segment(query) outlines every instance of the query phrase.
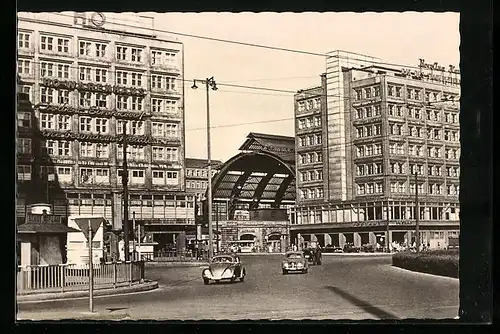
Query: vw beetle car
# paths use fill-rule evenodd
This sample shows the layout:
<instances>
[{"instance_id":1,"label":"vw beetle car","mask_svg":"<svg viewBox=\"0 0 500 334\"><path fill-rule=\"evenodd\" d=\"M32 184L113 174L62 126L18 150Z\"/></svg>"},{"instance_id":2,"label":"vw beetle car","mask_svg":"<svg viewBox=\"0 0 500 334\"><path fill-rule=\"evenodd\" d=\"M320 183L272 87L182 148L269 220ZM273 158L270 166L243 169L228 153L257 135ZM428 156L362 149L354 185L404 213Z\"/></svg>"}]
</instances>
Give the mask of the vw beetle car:
<instances>
[{"instance_id":1,"label":"vw beetle car","mask_svg":"<svg viewBox=\"0 0 500 334\"><path fill-rule=\"evenodd\" d=\"M217 284L221 281L229 281L233 282L239 279L242 283L246 275L246 271L241 262L239 256L232 254L225 254L223 255L218 255L213 257L211 262L208 268L205 268L202 272L202 278L205 285L209 284L210 281L215 281Z\"/></svg>"},{"instance_id":2,"label":"vw beetle car","mask_svg":"<svg viewBox=\"0 0 500 334\"><path fill-rule=\"evenodd\" d=\"M290 272L296 272L307 273L308 269L308 260L304 257L304 253L299 251L292 251L285 254L285 258L282 263L282 272L284 276Z\"/></svg>"}]
</instances>

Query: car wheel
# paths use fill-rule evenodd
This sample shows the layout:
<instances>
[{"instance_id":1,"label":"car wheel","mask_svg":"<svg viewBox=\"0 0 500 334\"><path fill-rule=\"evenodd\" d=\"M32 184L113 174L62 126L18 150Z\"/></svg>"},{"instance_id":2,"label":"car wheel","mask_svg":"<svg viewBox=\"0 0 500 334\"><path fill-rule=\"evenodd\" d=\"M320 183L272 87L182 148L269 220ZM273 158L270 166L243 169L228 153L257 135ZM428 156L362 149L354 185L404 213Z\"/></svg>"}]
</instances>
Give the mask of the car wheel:
<instances>
[{"instance_id":1,"label":"car wheel","mask_svg":"<svg viewBox=\"0 0 500 334\"><path fill-rule=\"evenodd\" d=\"M288 273L287 270L283 269L282 272L283 275L286 275Z\"/></svg>"},{"instance_id":2,"label":"car wheel","mask_svg":"<svg viewBox=\"0 0 500 334\"><path fill-rule=\"evenodd\" d=\"M303 272L305 275L308 271L308 269L304 269Z\"/></svg>"},{"instance_id":3,"label":"car wheel","mask_svg":"<svg viewBox=\"0 0 500 334\"><path fill-rule=\"evenodd\" d=\"M243 282L245 277L246 276L243 276L239 278L240 282Z\"/></svg>"},{"instance_id":4,"label":"car wheel","mask_svg":"<svg viewBox=\"0 0 500 334\"><path fill-rule=\"evenodd\" d=\"M209 284L209 280L207 279L203 279L205 285L208 285Z\"/></svg>"}]
</instances>

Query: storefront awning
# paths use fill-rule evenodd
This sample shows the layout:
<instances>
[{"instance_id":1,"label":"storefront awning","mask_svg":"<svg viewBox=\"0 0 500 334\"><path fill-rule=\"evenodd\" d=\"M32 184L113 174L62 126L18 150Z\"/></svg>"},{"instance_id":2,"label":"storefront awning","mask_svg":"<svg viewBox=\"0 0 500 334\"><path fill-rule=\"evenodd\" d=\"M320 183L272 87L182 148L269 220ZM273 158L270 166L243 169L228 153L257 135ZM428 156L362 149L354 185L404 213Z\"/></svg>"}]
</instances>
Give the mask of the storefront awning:
<instances>
[{"instance_id":1,"label":"storefront awning","mask_svg":"<svg viewBox=\"0 0 500 334\"><path fill-rule=\"evenodd\" d=\"M59 233L64 234L62 233L81 232L78 230L61 224L49 223L42 224L38 223L26 223L17 226L17 232L21 234L31 234L42 233L46 234L51 233Z\"/></svg>"}]
</instances>

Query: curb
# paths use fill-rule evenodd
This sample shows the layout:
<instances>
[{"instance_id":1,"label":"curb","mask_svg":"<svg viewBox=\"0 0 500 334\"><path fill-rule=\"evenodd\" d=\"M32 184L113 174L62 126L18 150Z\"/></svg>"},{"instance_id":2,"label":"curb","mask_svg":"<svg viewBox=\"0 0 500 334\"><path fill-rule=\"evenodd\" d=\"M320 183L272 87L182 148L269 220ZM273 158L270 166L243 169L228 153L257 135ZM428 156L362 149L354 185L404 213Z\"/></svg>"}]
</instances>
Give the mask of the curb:
<instances>
[{"instance_id":1,"label":"curb","mask_svg":"<svg viewBox=\"0 0 500 334\"><path fill-rule=\"evenodd\" d=\"M357 257L391 257L396 253L322 253L323 256L337 256L342 257L342 256L346 257L350 256Z\"/></svg>"},{"instance_id":2,"label":"curb","mask_svg":"<svg viewBox=\"0 0 500 334\"><path fill-rule=\"evenodd\" d=\"M208 262L171 262L165 261L167 262L145 262L145 267L151 267L149 268L156 267L194 267L209 266Z\"/></svg>"},{"instance_id":3,"label":"curb","mask_svg":"<svg viewBox=\"0 0 500 334\"><path fill-rule=\"evenodd\" d=\"M85 297L89 296L89 291L75 291L73 292L45 293L36 294L28 295L20 295L16 296L17 303L25 303L43 301L51 301L63 299L73 299ZM99 289L94 291L94 296L104 296L128 293L140 292L149 291L158 288L158 282L154 281L127 287L120 287L108 289Z\"/></svg>"},{"instance_id":4,"label":"curb","mask_svg":"<svg viewBox=\"0 0 500 334\"><path fill-rule=\"evenodd\" d=\"M391 265L392 268L394 268L411 273L428 276L437 277L453 280L459 280L459 277L455 277L443 275L436 274L419 271L405 268L395 265Z\"/></svg>"}]
</instances>

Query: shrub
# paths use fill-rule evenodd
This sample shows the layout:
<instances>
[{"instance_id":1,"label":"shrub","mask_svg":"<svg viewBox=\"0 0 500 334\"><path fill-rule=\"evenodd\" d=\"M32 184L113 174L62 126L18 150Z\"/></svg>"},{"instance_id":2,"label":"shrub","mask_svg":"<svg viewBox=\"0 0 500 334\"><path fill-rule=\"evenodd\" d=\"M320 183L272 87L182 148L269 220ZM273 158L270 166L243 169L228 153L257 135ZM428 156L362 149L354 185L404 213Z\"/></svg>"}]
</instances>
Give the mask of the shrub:
<instances>
[{"instance_id":1,"label":"shrub","mask_svg":"<svg viewBox=\"0 0 500 334\"><path fill-rule=\"evenodd\" d=\"M458 250L438 250L436 251L432 251L422 252L418 254L411 252L405 252L394 254L392 258L392 262L393 266L415 271L438 275L459 278L459 255Z\"/></svg>"}]
</instances>

